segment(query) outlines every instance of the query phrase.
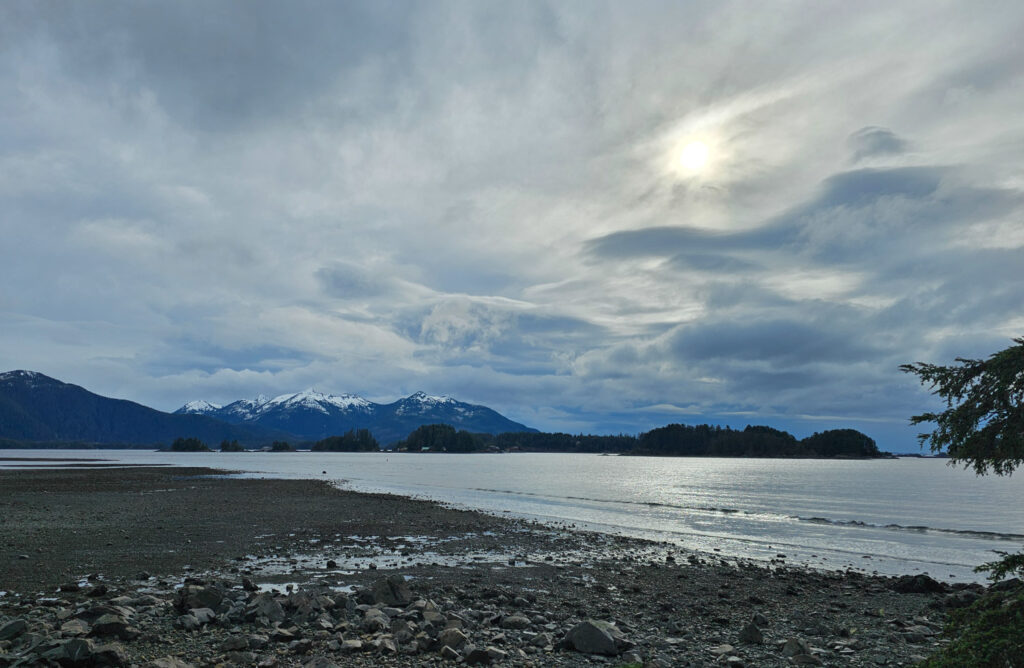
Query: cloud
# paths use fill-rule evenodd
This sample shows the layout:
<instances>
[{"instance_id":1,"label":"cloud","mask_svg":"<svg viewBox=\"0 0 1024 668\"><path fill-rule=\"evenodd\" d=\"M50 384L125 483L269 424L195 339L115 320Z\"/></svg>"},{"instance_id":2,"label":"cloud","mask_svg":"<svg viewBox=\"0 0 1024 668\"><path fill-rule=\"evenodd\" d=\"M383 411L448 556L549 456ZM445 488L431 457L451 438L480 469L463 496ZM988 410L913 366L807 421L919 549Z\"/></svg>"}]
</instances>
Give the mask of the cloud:
<instances>
[{"instance_id":1,"label":"cloud","mask_svg":"<svg viewBox=\"0 0 1024 668\"><path fill-rule=\"evenodd\" d=\"M863 360L877 353L854 331L825 328L819 324L784 320L773 320L762 322L723 322L707 324L701 323L681 328L669 340L668 347L671 352L685 359L700 361L723 359L764 362L769 365L793 368L817 362L846 362Z\"/></svg>"},{"instance_id":2,"label":"cloud","mask_svg":"<svg viewBox=\"0 0 1024 668\"><path fill-rule=\"evenodd\" d=\"M847 139L847 145L852 153L851 161L855 163L867 159L877 157L899 155L907 151L909 146L908 142L886 128L867 126L851 134Z\"/></svg>"},{"instance_id":3,"label":"cloud","mask_svg":"<svg viewBox=\"0 0 1024 668\"><path fill-rule=\"evenodd\" d=\"M337 262L329 266L318 269L315 273L316 278L321 282L325 291L332 296L344 299L355 299L367 297L376 297L390 292L392 288L389 284L388 278L377 274L349 262Z\"/></svg>"},{"instance_id":4,"label":"cloud","mask_svg":"<svg viewBox=\"0 0 1024 668\"><path fill-rule=\"evenodd\" d=\"M116 2L99 7L13 2L0 8L0 119L0 368L34 368L100 391L172 409L197 396L216 401L314 386L387 400L418 389L455 394L544 429L638 431L672 419L766 422L802 433L847 423L870 426L872 435L914 447L905 419L931 400L896 368L900 362L988 354L1020 333L1024 130L1018 27L1024 11L1010 2L989 13L970 6L872 2L853 13L817 5L607 3L585 9L566 3L249 3L216 5L188 1L161 5ZM694 139L709 146L708 168L695 174L673 166L681 144Z\"/></svg>"}]
</instances>

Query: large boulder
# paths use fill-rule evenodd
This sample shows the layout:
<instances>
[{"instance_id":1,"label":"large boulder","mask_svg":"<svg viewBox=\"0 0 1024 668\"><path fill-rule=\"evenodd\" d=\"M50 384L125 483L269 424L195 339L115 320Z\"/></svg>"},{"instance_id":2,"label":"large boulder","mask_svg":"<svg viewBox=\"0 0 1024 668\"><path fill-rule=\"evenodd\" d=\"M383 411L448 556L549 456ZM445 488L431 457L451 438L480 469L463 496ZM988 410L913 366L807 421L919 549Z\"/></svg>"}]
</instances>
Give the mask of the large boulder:
<instances>
[{"instance_id":1,"label":"large boulder","mask_svg":"<svg viewBox=\"0 0 1024 668\"><path fill-rule=\"evenodd\" d=\"M447 628L438 637L438 644L442 646L446 646L456 650L460 649L468 642L468 637L460 630L456 628Z\"/></svg>"},{"instance_id":2,"label":"large boulder","mask_svg":"<svg viewBox=\"0 0 1024 668\"><path fill-rule=\"evenodd\" d=\"M87 666L93 662L94 646L92 641L79 638L74 638L60 642L54 647L46 651L40 656L41 660L57 663L63 666Z\"/></svg>"},{"instance_id":3,"label":"large boulder","mask_svg":"<svg viewBox=\"0 0 1024 668\"><path fill-rule=\"evenodd\" d=\"M178 590L175 597L175 606L179 612L183 614L194 608L208 608L216 610L224 599L224 593L219 588L211 586L205 586L187 585Z\"/></svg>"},{"instance_id":4,"label":"large boulder","mask_svg":"<svg viewBox=\"0 0 1024 668\"><path fill-rule=\"evenodd\" d=\"M108 613L103 615L94 622L91 627L90 635L95 636L108 636L115 637L125 640L131 640L139 635L139 631L129 626L127 621L120 615Z\"/></svg>"},{"instance_id":5,"label":"large boulder","mask_svg":"<svg viewBox=\"0 0 1024 668\"><path fill-rule=\"evenodd\" d=\"M582 653L615 656L630 648L632 644L613 623L599 620L588 619L576 625L566 634L565 641L566 646Z\"/></svg>"},{"instance_id":6,"label":"large boulder","mask_svg":"<svg viewBox=\"0 0 1024 668\"><path fill-rule=\"evenodd\" d=\"M0 626L0 641L10 640L17 637L26 631L28 627L27 622L23 619L18 618L10 621Z\"/></svg>"},{"instance_id":7,"label":"large boulder","mask_svg":"<svg viewBox=\"0 0 1024 668\"><path fill-rule=\"evenodd\" d=\"M250 619L258 619L262 618L271 624L277 622L283 622L285 618L285 613L283 607L269 592L265 592L253 597L249 602L246 609L246 616Z\"/></svg>"},{"instance_id":8,"label":"large boulder","mask_svg":"<svg viewBox=\"0 0 1024 668\"><path fill-rule=\"evenodd\" d=\"M377 604L382 604L390 606L405 606L411 603L414 597L403 576L395 574L388 577L379 579L368 589L361 591L358 598L359 602L372 605Z\"/></svg>"},{"instance_id":9,"label":"large boulder","mask_svg":"<svg viewBox=\"0 0 1024 668\"><path fill-rule=\"evenodd\" d=\"M947 585L943 584L924 574L908 575L902 576L893 581L889 586L892 590L902 593L945 593L948 589Z\"/></svg>"}]
</instances>

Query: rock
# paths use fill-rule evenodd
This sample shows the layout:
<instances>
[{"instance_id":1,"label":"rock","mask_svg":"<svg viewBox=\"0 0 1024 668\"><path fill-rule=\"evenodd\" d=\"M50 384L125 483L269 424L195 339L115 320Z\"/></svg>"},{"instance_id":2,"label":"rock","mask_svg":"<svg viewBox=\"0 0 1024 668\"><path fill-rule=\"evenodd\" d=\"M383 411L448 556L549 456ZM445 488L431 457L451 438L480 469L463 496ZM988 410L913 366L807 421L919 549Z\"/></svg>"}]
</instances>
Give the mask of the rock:
<instances>
[{"instance_id":1,"label":"rock","mask_svg":"<svg viewBox=\"0 0 1024 668\"><path fill-rule=\"evenodd\" d=\"M531 627L531 621L528 617L521 615L510 615L502 618L500 625L502 629L525 629Z\"/></svg>"},{"instance_id":2,"label":"rock","mask_svg":"<svg viewBox=\"0 0 1024 668\"><path fill-rule=\"evenodd\" d=\"M444 645L440 651L441 657L447 660L455 661L461 658L458 652L454 649L448 645Z\"/></svg>"},{"instance_id":3,"label":"rock","mask_svg":"<svg viewBox=\"0 0 1024 668\"><path fill-rule=\"evenodd\" d=\"M92 655L95 666L110 666L114 667L127 666L128 662L127 656L123 647L117 643L112 643L108 644L95 646Z\"/></svg>"},{"instance_id":4,"label":"rock","mask_svg":"<svg viewBox=\"0 0 1024 668\"><path fill-rule=\"evenodd\" d=\"M438 637L438 643L456 650L461 649L467 643L468 638L465 633L456 628L447 628Z\"/></svg>"},{"instance_id":5,"label":"rock","mask_svg":"<svg viewBox=\"0 0 1024 668\"><path fill-rule=\"evenodd\" d=\"M277 627L270 634L270 640L274 642L290 642L294 640L299 636L296 633L297 629L291 628L283 628Z\"/></svg>"},{"instance_id":6,"label":"rock","mask_svg":"<svg viewBox=\"0 0 1024 668\"><path fill-rule=\"evenodd\" d=\"M981 596L979 593L971 590L964 590L949 594L942 599L941 606L948 608L956 609L968 607L978 600Z\"/></svg>"},{"instance_id":7,"label":"rock","mask_svg":"<svg viewBox=\"0 0 1024 668\"><path fill-rule=\"evenodd\" d=\"M91 629L90 625L82 619L71 619L62 624L60 628L62 634L67 637L76 637L88 635Z\"/></svg>"},{"instance_id":8,"label":"rock","mask_svg":"<svg viewBox=\"0 0 1024 668\"><path fill-rule=\"evenodd\" d=\"M341 644L341 651L344 652L350 653L363 651L364 647L362 641L355 639L346 639Z\"/></svg>"},{"instance_id":9,"label":"rock","mask_svg":"<svg viewBox=\"0 0 1024 668\"><path fill-rule=\"evenodd\" d=\"M179 616L179 618L175 621L177 626L187 631L192 631L199 630L202 626L196 618L190 614Z\"/></svg>"},{"instance_id":10,"label":"rock","mask_svg":"<svg viewBox=\"0 0 1024 668\"><path fill-rule=\"evenodd\" d=\"M817 657L811 654L797 654L790 657L790 662L795 665L823 665L823 662Z\"/></svg>"},{"instance_id":11,"label":"rock","mask_svg":"<svg viewBox=\"0 0 1024 668\"><path fill-rule=\"evenodd\" d=\"M194 668L193 664L185 662L175 657L168 656L154 660L145 665L148 668Z\"/></svg>"},{"instance_id":12,"label":"rock","mask_svg":"<svg viewBox=\"0 0 1024 668\"><path fill-rule=\"evenodd\" d=\"M766 628L769 624L769 622L765 615L759 612L753 614L752 623L761 628Z\"/></svg>"},{"instance_id":13,"label":"rock","mask_svg":"<svg viewBox=\"0 0 1024 668\"><path fill-rule=\"evenodd\" d=\"M232 651L224 654L224 659L229 665L246 666L256 665L257 659L257 655L250 651Z\"/></svg>"},{"instance_id":14,"label":"rock","mask_svg":"<svg viewBox=\"0 0 1024 668\"><path fill-rule=\"evenodd\" d=\"M220 605L224 598L223 592L219 588L191 585L186 585L179 590L176 594L174 604L180 613L184 613L193 608L207 608L216 609Z\"/></svg>"},{"instance_id":15,"label":"rock","mask_svg":"<svg viewBox=\"0 0 1024 668\"><path fill-rule=\"evenodd\" d=\"M74 638L62 642L41 654L39 658L50 662L54 662L64 666L87 666L93 661L94 647L92 642L81 638Z\"/></svg>"},{"instance_id":16,"label":"rock","mask_svg":"<svg viewBox=\"0 0 1024 668\"><path fill-rule=\"evenodd\" d=\"M224 641L221 646L221 652L238 651L244 651L250 648L249 640L243 636L237 635L235 636L231 636Z\"/></svg>"},{"instance_id":17,"label":"rock","mask_svg":"<svg viewBox=\"0 0 1024 668\"><path fill-rule=\"evenodd\" d=\"M367 611L365 618L361 624L361 628L365 631L371 633L378 633L389 629L390 623L388 618L380 610L372 609Z\"/></svg>"},{"instance_id":18,"label":"rock","mask_svg":"<svg viewBox=\"0 0 1024 668\"><path fill-rule=\"evenodd\" d=\"M268 636L257 634L252 634L247 637L249 649L257 651L264 649L268 646L270 640Z\"/></svg>"},{"instance_id":19,"label":"rock","mask_svg":"<svg viewBox=\"0 0 1024 668\"><path fill-rule=\"evenodd\" d=\"M285 618L285 613L280 603L276 601L270 593L261 593L253 598L248 604L246 610L246 615L251 619L265 618L269 623L283 622Z\"/></svg>"},{"instance_id":20,"label":"rock","mask_svg":"<svg viewBox=\"0 0 1024 668\"><path fill-rule=\"evenodd\" d=\"M14 619L0 627L0 641L10 640L19 636L27 630L28 626L27 622L23 619Z\"/></svg>"},{"instance_id":21,"label":"rock","mask_svg":"<svg viewBox=\"0 0 1024 668\"><path fill-rule=\"evenodd\" d=\"M491 646L487 646L485 649L489 658L490 658L491 662L500 662L507 658L508 653L495 647Z\"/></svg>"},{"instance_id":22,"label":"rock","mask_svg":"<svg viewBox=\"0 0 1024 668\"><path fill-rule=\"evenodd\" d=\"M108 588L106 584L100 583L87 591L86 595L90 597L97 598L106 595L108 592Z\"/></svg>"},{"instance_id":23,"label":"rock","mask_svg":"<svg viewBox=\"0 0 1024 668\"><path fill-rule=\"evenodd\" d=\"M467 665L489 665L495 660L500 660L495 657L505 658L506 653L493 647L481 648L469 645L464 653L464 660Z\"/></svg>"},{"instance_id":24,"label":"rock","mask_svg":"<svg viewBox=\"0 0 1024 668\"><path fill-rule=\"evenodd\" d=\"M124 640L129 640L133 639L139 635L138 631L130 627L127 622L122 616L115 614L107 613L98 618L92 625L90 635L95 636L112 636Z\"/></svg>"},{"instance_id":25,"label":"rock","mask_svg":"<svg viewBox=\"0 0 1024 668\"><path fill-rule=\"evenodd\" d=\"M720 656L726 656L731 654L736 650L733 646L729 644L723 644L712 648L710 651L714 654Z\"/></svg>"},{"instance_id":26,"label":"rock","mask_svg":"<svg viewBox=\"0 0 1024 668\"><path fill-rule=\"evenodd\" d=\"M810 648L808 644L805 640L798 638L788 638L782 649L782 655L786 657L792 657L803 654L806 655L810 655Z\"/></svg>"},{"instance_id":27,"label":"rock","mask_svg":"<svg viewBox=\"0 0 1024 668\"><path fill-rule=\"evenodd\" d=\"M740 632L738 637L740 642L751 644L760 644L764 642L764 637L761 631L755 623L751 622L744 626Z\"/></svg>"},{"instance_id":28,"label":"rock","mask_svg":"<svg viewBox=\"0 0 1024 668\"><path fill-rule=\"evenodd\" d=\"M289 643L289 650L295 654L307 654L312 648L312 641L308 639L302 639L300 640L296 640Z\"/></svg>"},{"instance_id":29,"label":"rock","mask_svg":"<svg viewBox=\"0 0 1024 668\"><path fill-rule=\"evenodd\" d=\"M446 623L447 619L445 615L435 610L423 610L422 615L424 622L438 626L442 626Z\"/></svg>"},{"instance_id":30,"label":"rock","mask_svg":"<svg viewBox=\"0 0 1024 668\"><path fill-rule=\"evenodd\" d=\"M216 614L211 608L194 608L189 611L189 614L195 618L202 627L212 622L216 619Z\"/></svg>"},{"instance_id":31,"label":"rock","mask_svg":"<svg viewBox=\"0 0 1024 668\"><path fill-rule=\"evenodd\" d=\"M303 668L340 668L338 664L326 657L316 657L303 664Z\"/></svg>"},{"instance_id":32,"label":"rock","mask_svg":"<svg viewBox=\"0 0 1024 668\"><path fill-rule=\"evenodd\" d=\"M413 601L413 595L403 576L399 575L393 575L386 578L381 578L374 582L370 589L360 592L359 599L361 603L394 605L404 607Z\"/></svg>"},{"instance_id":33,"label":"rock","mask_svg":"<svg viewBox=\"0 0 1024 668\"><path fill-rule=\"evenodd\" d=\"M899 577L889 585L889 588L900 593L945 593L947 590L947 586L924 574L908 575Z\"/></svg>"},{"instance_id":34,"label":"rock","mask_svg":"<svg viewBox=\"0 0 1024 668\"><path fill-rule=\"evenodd\" d=\"M241 579L241 583L243 590L247 591L252 592L258 591L258 587L249 577L244 577Z\"/></svg>"},{"instance_id":35,"label":"rock","mask_svg":"<svg viewBox=\"0 0 1024 668\"><path fill-rule=\"evenodd\" d=\"M1022 586L1022 581L1018 578L1009 578L993 584L988 588L992 591L1000 591L1005 592L1010 591L1014 591Z\"/></svg>"},{"instance_id":36,"label":"rock","mask_svg":"<svg viewBox=\"0 0 1024 668\"><path fill-rule=\"evenodd\" d=\"M551 646L555 643L553 637L550 633L542 632L534 636L530 640L530 645L538 647L544 647Z\"/></svg>"},{"instance_id":37,"label":"rock","mask_svg":"<svg viewBox=\"0 0 1024 668\"><path fill-rule=\"evenodd\" d=\"M613 623L589 619L574 626L567 634L565 640L567 646L581 653L611 656L616 656L632 646L619 629Z\"/></svg>"}]
</instances>

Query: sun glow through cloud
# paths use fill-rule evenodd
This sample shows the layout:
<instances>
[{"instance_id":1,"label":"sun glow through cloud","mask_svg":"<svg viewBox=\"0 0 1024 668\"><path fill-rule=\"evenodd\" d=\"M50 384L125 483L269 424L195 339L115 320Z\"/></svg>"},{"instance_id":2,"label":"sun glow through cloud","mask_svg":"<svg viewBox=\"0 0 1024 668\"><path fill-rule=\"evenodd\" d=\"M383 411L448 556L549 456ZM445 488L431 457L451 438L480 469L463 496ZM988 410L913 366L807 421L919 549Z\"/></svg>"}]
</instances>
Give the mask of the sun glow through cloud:
<instances>
[{"instance_id":1,"label":"sun glow through cloud","mask_svg":"<svg viewBox=\"0 0 1024 668\"><path fill-rule=\"evenodd\" d=\"M701 141L693 141L688 143L683 147L678 156L678 162L680 166L686 170L695 172L704 169L707 164L709 156L709 148L707 144Z\"/></svg>"}]
</instances>

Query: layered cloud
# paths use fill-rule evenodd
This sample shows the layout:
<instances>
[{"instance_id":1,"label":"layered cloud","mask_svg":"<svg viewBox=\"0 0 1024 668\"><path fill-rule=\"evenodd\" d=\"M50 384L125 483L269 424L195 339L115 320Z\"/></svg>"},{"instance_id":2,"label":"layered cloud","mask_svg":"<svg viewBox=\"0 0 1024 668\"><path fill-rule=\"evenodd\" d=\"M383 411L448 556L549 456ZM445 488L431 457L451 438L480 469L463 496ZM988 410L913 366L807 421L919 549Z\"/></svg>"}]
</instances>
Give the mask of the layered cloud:
<instances>
[{"instance_id":1,"label":"layered cloud","mask_svg":"<svg viewBox=\"0 0 1024 668\"><path fill-rule=\"evenodd\" d=\"M671 421L772 424L802 434L837 426L856 426L896 451L915 448L907 417L935 404L896 368L901 362L987 355L1024 332L1024 205L1024 47L1016 32L1024 13L1015 3L803 3L760 7L745 3L292 3L108 3L101 6L12 1L0 14L0 368L28 368L167 410L200 396L214 402L315 386L384 401L420 389L485 404L542 429L636 432ZM699 169L680 162L680 151L694 142L708 152Z\"/></svg>"}]
</instances>

